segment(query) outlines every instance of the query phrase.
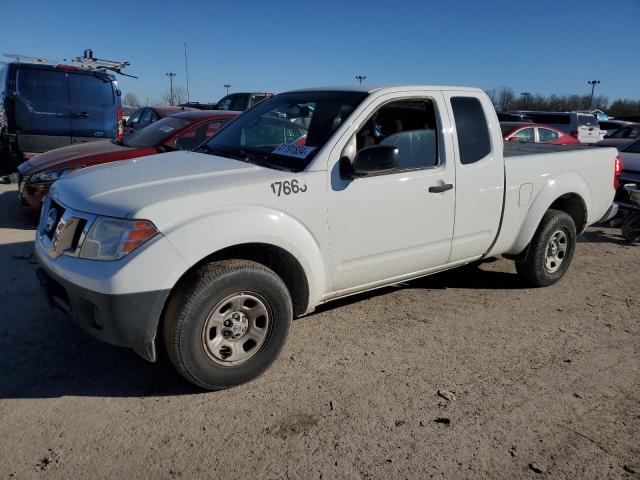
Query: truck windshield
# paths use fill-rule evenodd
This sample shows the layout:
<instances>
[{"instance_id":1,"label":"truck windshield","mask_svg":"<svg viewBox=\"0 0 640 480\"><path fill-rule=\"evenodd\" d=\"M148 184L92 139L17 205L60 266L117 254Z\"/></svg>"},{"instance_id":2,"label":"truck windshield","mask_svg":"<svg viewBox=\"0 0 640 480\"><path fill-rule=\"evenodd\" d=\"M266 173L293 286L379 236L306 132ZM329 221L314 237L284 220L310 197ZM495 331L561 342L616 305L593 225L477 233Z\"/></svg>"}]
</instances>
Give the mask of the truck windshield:
<instances>
[{"instance_id":1,"label":"truck windshield","mask_svg":"<svg viewBox=\"0 0 640 480\"><path fill-rule=\"evenodd\" d=\"M135 148L148 148L157 146L166 140L166 139L185 127L190 123L190 120L182 118L174 117L169 116L162 119L142 129L126 139L123 143L125 146Z\"/></svg>"},{"instance_id":2,"label":"truck windshield","mask_svg":"<svg viewBox=\"0 0 640 480\"><path fill-rule=\"evenodd\" d=\"M202 147L200 151L258 164L269 167L295 171L302 171L324 145L333 133L363 100L369 94L361 92L334 92L309 91L279 94L263 101L231 123Z\"/></svg>"}]
</instances>

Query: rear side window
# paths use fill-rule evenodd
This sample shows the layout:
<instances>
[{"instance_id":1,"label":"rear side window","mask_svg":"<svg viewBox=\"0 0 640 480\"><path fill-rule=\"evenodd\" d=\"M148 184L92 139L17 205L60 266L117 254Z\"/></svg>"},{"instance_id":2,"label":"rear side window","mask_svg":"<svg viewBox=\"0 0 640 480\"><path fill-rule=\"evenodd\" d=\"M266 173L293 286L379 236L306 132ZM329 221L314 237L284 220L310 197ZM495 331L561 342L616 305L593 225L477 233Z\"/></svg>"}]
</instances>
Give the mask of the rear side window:
<instances>
[{"instance_id":1,"label":"rear side window","mask_svg":"<svg viewBox=\"0 0 640 480\"><path fill-rule=\"evenodd\" d=\"M538 128L540 144L541 143L548 143L553 142L559 139L560 135L555 131L545 128Z\"/></svg>"},{"instance_id":2,"label":"rear side window","mask_svg":"<svg viewBox=\"0 0 640 480\"><path fill-rule=\"evenodd\" d=\"M578 125L581 126L595 126L597 125L597 121L594 115L578 115Z\"/></svg>"},{"instance_id":3,"label":"rear side window","mask_svg":"<svg viewBox=\"0 0 640 480\"><path fill-rule=\"evenodd\" d=\"M112 82L108 79L98 77L91 75L69 74L69 88L71 103L75 105L81 105L107 107L112 106L115 100Z\"/></svg>"},{"instance_id":4,"label":"rear side window","mask_svg":"<svg viewBox=\"0 0 640 480\"><path fill-rule=\"evenodd\" d=\"M31 69L21 68L18 75L18 93L26 99L32 102L41 102L55 104L68 105L68 91L66 73L48 70Z\"/></svg>"},{"instance_id":5,"label":"rear side window","mask_svg":"<svg viewBox=\"0 0 640 480\"><path fill-rule=\"evenodd\" d=\"M489 132L485 115L481 103L477 98L469 97L451 97L451 103L457 132L460 160L461 164L469 164L477 162L488 155L491 151L491 146Z\"/></svg>"}]
</instances>

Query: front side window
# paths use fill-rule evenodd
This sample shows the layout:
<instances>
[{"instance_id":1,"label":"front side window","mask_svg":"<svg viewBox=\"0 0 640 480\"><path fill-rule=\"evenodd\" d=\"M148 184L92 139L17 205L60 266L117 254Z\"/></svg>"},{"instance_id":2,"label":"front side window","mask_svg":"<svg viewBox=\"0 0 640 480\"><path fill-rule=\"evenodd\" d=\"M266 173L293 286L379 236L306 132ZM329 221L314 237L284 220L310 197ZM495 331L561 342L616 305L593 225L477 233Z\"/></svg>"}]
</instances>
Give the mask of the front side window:
<instances>
[{"instance_id":1,"label":"front side window","mask_svg":"<svg viewBox=\"0 0 640 480\"><path fill-rule=\"evenodd\" d=\"M267 98L268 98L268 95L254 95L251 100L251 105L249 106L253 106L258 103Z\"/></svg>"},{"instance_id":2,"label":"front side window","mask_svg":"<svg viewBox=\"0 0 640 480\"><path fill-rule=\"evenodd\" d=\"M145 110L146 109L138 109L131 115L127 121L127 125L133 126L139 123L141 116Z\"/></svg>"},{"instance_id":3,"label":"front side window","mask_svg":"<svg viewBox=\"0 0 640 480\"><path fill-rule=\"evenodd\" d=\"M219 129L231 120L229 119L222 120L215 120L192 128L180 135L180 137L175 140L172 146L180 148L184 150L191 150L199 146L208 139L217 133Z\"/></svg>"},{"instance_id":4,"label":"front side window","mask_svg":"<svg viewBox=\"0 0 640 480\"><path fill-rule=\"evenodd\" d=\"M479 100L473 97L451 97L451 103L457 132L460 161L463 165L474 163L487 156L491 151L491 145L488 127L483 108Z\"/></svg>"},{"instance_id":5,"label":"front side window","mask_svg":"<svg viewBox=\"0 0 640 480\"><path fill-rule=\"evenodd\" d=\"M21 68L18 75L18 93L29 101L64 105L68 105L68 87L66 73L57 71L33 69Z\"/></svg>"},{"instance_id":6,"label":"front side window","mask_svg":"<svg viewBox=\"0 0 640 480\"><path fill-rule=\"evenodd\" d=\"M547 128L539 128L538 130L540 143L550 143L555 141L559 139L561 137L560 136L557 132Z\"/></svg>"},{"instance_id":7,"label":"front side window","mask_svg":"<svg viewBox=\"0 0 640 480\"><path fill-rule=\"evenodd\" d=\"M398 169L405 170L434 167L438 164L437 125L435 105L433 101L425 99L419 101L413 100L409 101L405 100L397 101L386 104L377 110L360 129L356 135L356 146L358 150L369 146L380 145L390 145L398 147L399 153L399 162Z\"/></svg>"},{"instance_id":8,"label":"front side window","mask_svg":"<svg viewBox=\"0 0 640 480\"><path fill-rule=\"evenodd\" d=\"M115 99L112 83L108 78L82 74L69 74L69 90L72 105L103 107L109 107L114 105Z\"/></svg>"},{"instance_id":9,"label":"front side window","mask_svg":"<svg viewBox=\"0 0 640 480\"><path fill-rule=\"evenodd\" d=\"M152 116L153 112L149 109L145 109L143 113L140 118L139 123L140 126L145 125L152 123Z\"/></svg>"},{"instance_id":10,"label":"front side window","mask_svg":"<svg viewBox=\"0 0 640 480\"><path fill-rule=\"evenodd\" d=\"M268 167L297 171L303 170L329 139L334 132L362 101L369 94L360 92L336 91L306 91L279 94L262 101L222 130L203 146L202 151L253 163L258 163Z\"/></svg>"},{"instance_id":11,"label":"front side window","mask_svg":"<svg viewBox=\"0 0 640 480\"><path fill-rule=\"evenodd\" d=\"M519 143L531 143L535 142L535 133L534 128L527 128L520 130L511 136L517 139Z\"/></svg>"},{"instance_id":12,"label":"front side window","mask_svg":"<svg viewBox=\"0 0 640 480\"><path fill-rule=\"evenodd\" d=\"M135 148L147 148L154 147L160 144L180 130L186 127L190 122L189 120L176 117L166 117L154 123L145 128L141 129L126 139L123 143L127 146Z\"/></svg>"}]
</instances>

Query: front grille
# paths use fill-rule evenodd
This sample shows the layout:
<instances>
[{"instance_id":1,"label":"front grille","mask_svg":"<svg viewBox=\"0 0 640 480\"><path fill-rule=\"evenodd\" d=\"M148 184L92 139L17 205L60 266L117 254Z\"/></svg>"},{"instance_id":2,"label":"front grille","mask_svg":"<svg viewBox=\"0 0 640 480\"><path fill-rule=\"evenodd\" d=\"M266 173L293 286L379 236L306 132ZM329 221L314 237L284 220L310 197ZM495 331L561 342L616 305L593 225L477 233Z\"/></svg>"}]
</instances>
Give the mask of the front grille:
<instances>
[{"instance_id":1,"label":"front grille","mask_svg":"<svg viewBox=\"0 0 640 480\"><path fill-rule=\"evenodd\" d=\"M59 224L63 217L65 210L62 206L55 201L51 200L50 204L45 214L45 233L51 240L53 237ZM55 221L48 223L51 218L55 218ZM50 216L55 214L55 217Z\"/></svg>"},{"instance_id":2,"label":"front grille","mask_svg":"<svg viewBox=\"0 0 640 480\"><path fill-rule=\"evenodd\" d=\"M80 252L85 237L96 216L87 213L76 211L65 206L60 202L48 196L43 206L37 237L42 246L52 258L56 258L61 255L65 255L78 256Z\"/></svg>"}]
</instances>

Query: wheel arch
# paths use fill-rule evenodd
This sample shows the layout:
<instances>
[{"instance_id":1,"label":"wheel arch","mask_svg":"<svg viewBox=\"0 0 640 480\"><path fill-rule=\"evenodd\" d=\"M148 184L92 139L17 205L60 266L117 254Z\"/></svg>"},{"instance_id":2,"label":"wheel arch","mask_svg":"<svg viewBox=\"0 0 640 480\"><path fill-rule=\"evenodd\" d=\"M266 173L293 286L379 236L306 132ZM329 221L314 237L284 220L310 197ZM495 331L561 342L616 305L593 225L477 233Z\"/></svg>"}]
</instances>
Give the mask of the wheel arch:
<instances>
[{"instance_id":1,"label":"wheel arch","mask_svg":"<svg viewBox=\"0 0 640 480\"><path fill-rule=\"evenodd\" d=\"M549 180L534 199L521 228L512 246L507 253L513 255L522 253L530 242L544 215L550 208L562 211L571 216L575 224L577 236L581 234L588 224L588 206L590 202L589 188L583 178L576 174L567 173L556 176Z\"/></svg>"}]
</instances>

